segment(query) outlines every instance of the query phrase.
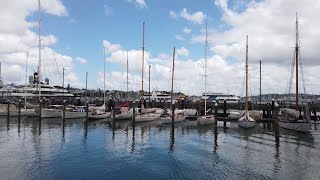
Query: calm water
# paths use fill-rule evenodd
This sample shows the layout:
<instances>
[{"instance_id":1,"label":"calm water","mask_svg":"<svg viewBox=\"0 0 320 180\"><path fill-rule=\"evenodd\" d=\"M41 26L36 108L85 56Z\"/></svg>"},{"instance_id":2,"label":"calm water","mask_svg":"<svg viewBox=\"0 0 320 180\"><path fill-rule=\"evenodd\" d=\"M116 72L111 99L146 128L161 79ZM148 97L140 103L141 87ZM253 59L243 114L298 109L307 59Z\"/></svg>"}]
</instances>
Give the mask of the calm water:
<instances>
[{"instance_id":1,"label":"calm water","mask_svg":"<svg viewBox=\"0 0 320 180\"><path fill-rule=\"evenodd\" d=\"M60 119L43 120L40 132L38 121L34 119L26 119L21 122L20 133L15 119L11 119L8 131L5 117L0 122L0 179L132 179L274 179L320 179L320 130L314 130L308 135L297 133L289 133L285 130L280 130L281 137L279 143L276 143L271 124L261 125L251 130L243 130L238 128L236 123L227 123L227 128L223 128L223 123L218 122L218 128L213 125L204 127L197 127L191 122L176 124L174 128L170 125L160 125L156 123L138 124L133 128L129 122L118 123L113 127L104 120L91 122L86 127L83 120L67 121L63 132Z\"/></svg>"}]
</instances>

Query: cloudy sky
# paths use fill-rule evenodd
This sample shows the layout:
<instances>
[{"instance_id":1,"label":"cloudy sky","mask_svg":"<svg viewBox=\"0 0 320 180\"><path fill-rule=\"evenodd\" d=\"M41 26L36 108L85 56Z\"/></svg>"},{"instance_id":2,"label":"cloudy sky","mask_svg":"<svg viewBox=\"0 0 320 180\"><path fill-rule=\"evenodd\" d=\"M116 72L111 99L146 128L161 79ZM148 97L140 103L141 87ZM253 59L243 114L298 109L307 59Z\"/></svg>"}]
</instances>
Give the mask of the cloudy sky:
<instances>
[{"instance_id":1,"label":"cloudy sky","mask_svg":"<svg viewBox=\"0 0 320 180\"><path fill-rule=\"evenodd\" d=\"M262 60L262 93L283 93L288 92L288 85L295 41L295 14L299 12L299 24L302 67L304 81L307 93L319 94L320 64L319 60L320 34L320 1L316 0L297 1L287 0L267 0L263 1L237 0L232 1L224 0L163 0L159 1L151 0L98 0L94 1L76 0L42 0L41 5L41 12L42 26L41 30L42 78L48 77L53 85L62 85L62 68L65 68L65 84L69 83L74 87L85 88L85 72L89 72L88 85L90 89L103 88L103 48L105 48L106 59L106 89L113 89L126 90L126 60L128 51L129 67L129 90L141 90L142 36L142 23L145 22L145 67L151 66L151 89L169 90L172 66L172 50L176 46L175 91L181 91L191 95L203 93L204 87L203 79L205 28L205 23L208 23L208 91L244 95L244 87L245 37L249 35L249 79L250 95L259 94L259 60ZM2 78L6 84L11 83L24 84L26 71L30 75L37 69L39 56L38 49L38 0L0 0L0 60L2 64ZM148 89L148 68L145 68L145 89ZM28 65L26 69L27 56L28 52Z\"/></svg>"}]
</instances>

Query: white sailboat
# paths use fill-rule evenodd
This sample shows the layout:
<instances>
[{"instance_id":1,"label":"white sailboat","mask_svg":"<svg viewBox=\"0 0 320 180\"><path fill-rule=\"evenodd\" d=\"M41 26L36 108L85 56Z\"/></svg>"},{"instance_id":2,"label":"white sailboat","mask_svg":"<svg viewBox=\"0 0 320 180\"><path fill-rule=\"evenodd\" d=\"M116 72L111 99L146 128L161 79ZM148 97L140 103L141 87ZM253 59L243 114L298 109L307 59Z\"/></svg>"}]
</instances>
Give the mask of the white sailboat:
<instances>
[{"instance_id":1,"label":"white sailboat","mask_svg":"<svg viewBox=\"0 0 320 180\"><path fill-rule=\"evenodd\" d=\"M127 120L132 119L133 115L133 112L132 111L128 111L128 107L121 107L120 110L120 114L117 114L116 116L116 120ZM128 60L128 50L127 53L127 84L126 82L127 88L127 95L129 91L129 78L128 73L129 67L128 63L129 65ZM129 101L129 97L127 97L128 102Z\"/></svg>"},{"instance_id":2,"label":"white sailboat","mask_svg":"<svg viewBox=\"0 0 320 180\"><path fill-rule=\"evenodd\" d=\"M105 81L105 50L103 47L103 51L104 59L103 57L104 65L104 102L103 106L99 107L97 107L91 111L88 115L89 120L92 120L103 119L111 117L111 112L105 112L106 110L106 105L105 107L106 102L106 98L105 95L106 97Z\"/></svg>"},{"instance_id":3,"label":"white sailboat","mask_svg":"<svg viewBox=\"0 0 320 180\"><path fill-rule=\"evenodd\" d=\"M143 101L144 103L144 82L143 78L144 72L144 30L145 24L143 21L143 35L142 57L142 86L140 99L141 101L141 106L140 113L136 115L135 120L135 122L142 122L158 120L160 118L160 114L148 113L144 106Z\"/></svg>"},{"instance_id":4,"label":"white sailboat","mask_svg":"<svg viewBox=\"0 0 320 180\"><path fill-rule=\"evenodd\" d=\"M70 119L81 118L85 118L86 116L86 106L75 106L71 108L66 108L65 115L65 119ZM63 112L61 112L61 116L63 117Z\"/></svg>"},{"instance_id":5,"label":"white sailboat","mask_svg":"<svg viewBox=\"0 0 320 180\"><path fill-rule=\"evenodd\" d=\"M180 122L185 120L186 118L186 116L182 113L175 113L171 112L171 116L168 114L166 114L162 117L160 117L161 123L165 124L172 123L172 117L174 117L174 122ZM173 67L172 71L171 88L171 103L173 103L173 91L174 85L173 87L174 78L175 56L175 48L174 46L173 55Z\"/></svg>"},{"instance_id":6,"label":"white sailboat","mask_svg":"<svg viewBox=\"0 0 320 180\"><path fill-rule=\"evenodd\" d=\"M294 110L295 109L284 108L279 111L281 111L281 115L279 123L279 126L286 129L302 132L309 132L310 129L312 125L310 118L310 114L308 106L308 104L305 105L303 109L304 109L304 114L302 118L300 117L299 106L299 76L298 72L299 58L299 48L300 48L298 40L299 40L298 23L298 15L296 12L296 38L295 55L296 75L296 109Z\"/></svg>"},{"instance_id":7,"label":"white sailboat","mask_svg":"<svg viewBox=\"0 0 320 180\"><path fill-rule=\"evenodd\" d=\"M250 117L248 109L248 35L246 38L246 63L245 67L246 77L246 92L245 105L245 109L244 116L238 119L238 126L244 128L251 128L255 127L256 121L251 117Z\"/></svg>"},{"instance_id":8,"label":"white sailboat","mask_svg":"<svg viewBox=\"0 0 320 180\"><path fill-rule=\"evenodd\" d=\"M197 119L198 123L198 124L202 125L206 125L215 123L216 121L215 116L213 115L207 115L207 94L206 90L207 76L207 51L208 41L207 37L208 39L207 30L207 23L206 25L206 32L205 49L205 76L204 74L205 78L205 106L204 104L205 111L205 115L200 117Z\"/></svg>"},{"instance_id":9,"label":"white sailboat","mask_svg":"<svg viewBox=\"0 0 320 180\"><path fill-rule=\"evenodd\" d=\"M65 106L62 105L49 105L48 108L46 108L42 109L41 116L43 118L50 118L61 117L61 112L63 111L63 107Z\"/></svg>"}]
</instances>

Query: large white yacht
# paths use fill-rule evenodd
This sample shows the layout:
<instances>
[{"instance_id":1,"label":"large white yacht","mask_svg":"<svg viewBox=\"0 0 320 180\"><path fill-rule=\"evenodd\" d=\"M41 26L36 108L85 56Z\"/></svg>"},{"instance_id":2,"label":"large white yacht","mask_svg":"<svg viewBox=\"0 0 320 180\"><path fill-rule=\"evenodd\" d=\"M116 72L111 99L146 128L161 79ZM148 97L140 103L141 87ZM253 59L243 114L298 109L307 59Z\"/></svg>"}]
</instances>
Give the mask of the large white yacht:
<instances>
[{"instance_id":1,"label":"large white yacht","mask_svg":"<svg viewBox=\"0 0 320 180\"><path fill-rule=\"evenodd\" d=\"M41 84L41 96L44 97L72 97L75 96L68 91L60 87L56 86L52 86L44 84ZM9 96L18 97L22 97L26 96L29 97L33 97L37 96L38 92L38 89L36 84L31 84L25 87L12 87L8 93Z\"/></svg>"},{"instance_id":2,"label":"large white yacht","mask_svg":"<svg viewBox=\"0 0 320 180\"><path fill-rule=\"evenodd\" d=\"M205 94L203 92L202 99L203 99L207 98L207 102L211 102L224 103L224 100L226 100L226 103L238 103L240 100L240 98L234 95L229 94L217 93L207 93L205 98Z\"/></svg>"}]
</instances>

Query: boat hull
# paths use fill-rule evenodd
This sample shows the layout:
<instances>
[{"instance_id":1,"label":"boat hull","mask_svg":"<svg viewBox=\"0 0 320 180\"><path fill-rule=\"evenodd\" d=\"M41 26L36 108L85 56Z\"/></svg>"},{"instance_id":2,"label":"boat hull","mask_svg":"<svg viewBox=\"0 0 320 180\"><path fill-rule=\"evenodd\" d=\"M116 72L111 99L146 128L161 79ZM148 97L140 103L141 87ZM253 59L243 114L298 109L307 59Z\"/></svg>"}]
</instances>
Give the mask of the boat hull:
<instances>
[{"instance_id":1,"label":"boat hull","mask_svg":"<svg viewBox=\"0 0 320 180\"><path fill-rule=\"evenodd\" d=\"M122 114L116 115L116 120L128 120L132 119L133 114L131 113L125 113L127 114Z\"/></svg>"},{"instance_id":2,"label":"boat hull","mask_svg":"<svg viewBox=\"0 0 320 180\"><path fill-rule=\"evenodd\" d=\"M249 121L245 120L243 121L239 121L238 124L239 127L247 129L255 127L256 123L256 121Z\"/></svg>"},{"instance_id":3,"label":"boat hull","mask_svg":"<svg viewBox=\"0 0 320 180\"><path fill-rule=\"evenodd\" d=\"M251 117L247 114L246 114L238 120L238 125L239 127L247 129L255 127L256 123L256 121Z\"/></svg>"},{"instance_id":4,"label":"boat hull","mask_svg":"<svg viewBox=\"0 0 320 180\"><path fill-rule=\"evenodd\" d=\"M302 132L309 132L312 125L312 123L310 122L292 122L284 121L280 121L279 124L279 126L285 129L286 129Z\"/></svg>"},{"instance_id":5,"label":"boat hull","mask_svg":"<svg viewBox=\"0 0 320 180\"><path fill-rule=\"evenodd\" d=\"M162 124L168 124L172 123L172 118L170 117L161 117L160 120ZM185 116L181 117L175 117L174 121L175 123L184 121L186 118Z\"/></svg>"},{"instance_id":6,"label":"boat hull","mask_svg":"<svg viewBox=\"0 0 320 180\"><path fill-rule=\"evenodd\" d=\"M62 110L50 109L42 109L41 112L41 117L44 118L50 118L61 117L61 114Z\"/></svg>"},{"instance_id":7,"label":"boat hull","mask_svg":"<svg viewBox=\"0 0 320 180\"><path fill-rule=\"evenodd\" d=\"M88 116L89 120L94 120L103 119L110 118L111 117L111 113L109 112L105 112L107 113L98 114L94 115L90 114Z\"/></svg>"},{"instance_id":8,"label":"boat hull","mask_svg":"<svg viewBox=\"0 0 320 180\"><path fill-rule=\"evenodd\" d=\"M35 117L39 116L39 113L38 113L33 110L24 110L24 109L20 111L20 116L31 117ZM15 112L10 112L10 116L13 117L17 117L19 116L19 112L17 111L13 111ZM7 113L7 112L4 113L6 117Z\"/></svg>"},{"instance_id":9,"label":"boat hull","mask_svg":"<svg viewBox=\"0 0 320 180\"><path fill-rule=\"evenodd\" d=\"M200 117L199 117L197 121L198 121L198 124L203 126L204 125L214 124L216 121L215 117L213 116L202 116Z\"/></svg>"},{"instance_id":10,"label":"boat hull","mask_svg":"<svg viewBox=\"0 0 320 180\"><path fill-rule=\"evenodd\" d=\"M135 118L135 122L143 122L154 121L160 119L160 114L145 114L141 115L137 115Z\"/></svg>"},{"instance_id":11,"label":"boat hull","mask_svg":"<svg viewBox=\"0 0 320 180\"><path fill-rule=\"evenodd\" d=\"M69 119L80 118L85 118L86 116L86 112L65 112L65 119ZM63 111L61 114L62 118L63 116Z\"/></svg>"}]
</instances>

